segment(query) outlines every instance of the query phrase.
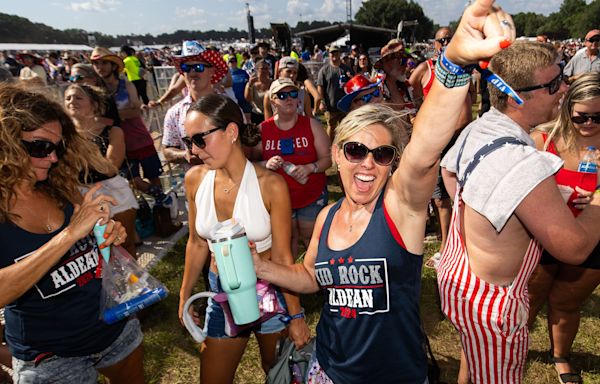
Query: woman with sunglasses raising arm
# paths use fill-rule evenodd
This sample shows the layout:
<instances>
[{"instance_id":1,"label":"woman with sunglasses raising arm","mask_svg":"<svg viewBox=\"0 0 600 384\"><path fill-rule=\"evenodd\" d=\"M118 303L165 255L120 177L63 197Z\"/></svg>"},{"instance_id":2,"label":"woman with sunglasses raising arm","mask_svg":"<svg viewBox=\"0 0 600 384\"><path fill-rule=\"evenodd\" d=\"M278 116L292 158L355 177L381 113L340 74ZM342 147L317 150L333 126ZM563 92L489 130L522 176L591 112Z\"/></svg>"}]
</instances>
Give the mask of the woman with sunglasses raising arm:
<instances>
[{"instance_id":1,"label":"woman with sunglasses raising arm","mask_svg":"<svg viewBox=\"0 0 600 384\"><path fill-rule=\"evenodd\" d=\"M555 176L560 189L568 199L567 204L576 217L587 207L598 184L597 173L579 172L578 166L588 147L600 148L600 72L591 72L581 76L572 83L561 105L560 113L556 120L538 127L531 135L539 149L555 154L564 160L564 166ZM600 245L597 245L587 259L578 266L562 263L545 250L529 282L529 295L531 307L528 323L532 326L542 305L548 301L548 325L550 336L550 356L563 383L581 383L581 376L575 372L568 359L572 344L578 332L582 306L600 282ZM600 151L596 148L596 164L600 163Z\"/></svg>"},{"instance_id":2,"label":"woman with sunglasses raising arm","mask_svg":"<svg viewBox=\"0 0 600 384\"><path fill-rule=\"evenodd\" d=\"M261 123L261 141L257 146L257 151L260 151L263 160L262 164L283 176L290 192L292 207L292 252L295 260L298 256L298 241L302 242L305 248L308 247L316 218L321 209L327 205L328 201L327 181L325 171L331 166L330 147L330 140L319 122L315 119L299 114L297 110L300 94L300 90L294 81L288 78L281 78L273 81L268 94L276 112L274 116Z\"/></svg>"},{"instance_id":3,"label":"woman with sunglasses raising arm","mask_svg":"<svg viewBox=\"0 0 600 384\"><path fill-rule=\"evenodd\" d=\"M185 267L180 293L179 316L182 320L184 304L192 294L204 266L208 261L210 268L208 278L212 292L222 292L216 262L207 242L210 238L210 231L216 223L234 218L244 226L248 239L254 241L261 258L280 264L293 264L290 246L291 226L290 216L291 212L289 195L283 178L264 168L253 164L246 158L241 142L245 140L245 127L241 110L235 102L226 96L213 94L201 98L190 106L185 119L186 136L183 140L193 154L199 157L204 164L192 167L185 175L185 188L189 209L189 237L186 248ZM210 300L205 316L206 348L201 355L201 383L233 383L236 370L252 332L256 335L260 350L262 368L266 373L275 362L277 341L286 333L286 326L279 316L273 317L234 337L227 336L223 309L218 302ZM287 331L297 347L303 347L309 339L310 332L301 316L295 316L289 323ZM280 302L286 306L290 315L294 316L302 313L298 297L287 291L277 293ZM192 313L198 322L197 314Z\"/></svg>"},{"instance_id":4,"label":"woman with sunglasses raising arm","mask_svg":"<svg viewBox=\"0 0 600 384\"><path fill-rule=\"evenodd\" d=\"M318 217L303 264L284 266L255 257L254 262L259 277L300 293L313 293L322 288L325 298L316 336L316 352L310 365L309 383L427 383L427 363L423 346L424 338L421 327L419 305L423 242L428 204L437 179L440 153L452 137L470 81L469 76L452 74L441 63L430 93L416 119L410 143L406 144L407 137L402 115L384 104L368 104L349 113L337 128L332 149L333 160L337 164L345 195L340 201L323 209ZM456 36L446 52L448 59L457 66L467 66L500 51L500 42L509 36L503 36L498 22L511 17L493 6L492 0L478 0L466 9ZM399 159L398 169L392 172L394 162Z\"/></svg>"},{"instance_id":5,"label":"woman with sunglasses raising arm","mask_svg":"<svg viewBox=\"0 0 600 384\"><path fill-rule=\"evenodd\" d=\"M14 382L51 382L96 384L99 371L114 383L143 383L141 342L143 337L137 319L125 320L109 326L100 320L100 304L102 281L97 275L99 248L91 230L97 222L106 223L105 241L100 247L122 244L127 236L122 225L110 219L110 206L117 203L112 197L99 193L99 186L93 186L83 197L78 191L80 171L86 174L92 169L107 173L111 167L92 144L81 137L61 106L42 95L9 86L0 86L0 153L2 176L0 191L0 306L5 308L5 337L13 357Z\"/></svg>"}]
</instances>

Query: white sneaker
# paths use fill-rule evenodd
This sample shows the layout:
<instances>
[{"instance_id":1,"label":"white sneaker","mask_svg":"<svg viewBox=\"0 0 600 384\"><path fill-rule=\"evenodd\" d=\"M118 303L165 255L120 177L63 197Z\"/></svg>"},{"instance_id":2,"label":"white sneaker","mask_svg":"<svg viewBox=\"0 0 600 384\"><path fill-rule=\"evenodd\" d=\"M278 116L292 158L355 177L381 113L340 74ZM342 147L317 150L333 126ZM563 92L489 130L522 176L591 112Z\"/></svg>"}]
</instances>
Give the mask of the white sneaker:
<instances>
[{"instance_id":1,"label":"white sneaker","mask_svg":"<svg viewBox=\"0 0 600 384\"><path fill-rule=\"evenodd\" d=\"M178 200L177 195L175 191L171 191L167 196L165 200L164 206L169 208L170 210L170 216L172 220L174 220L178 217L179 213L178 208Z\"/></svg>"}]
</instances>

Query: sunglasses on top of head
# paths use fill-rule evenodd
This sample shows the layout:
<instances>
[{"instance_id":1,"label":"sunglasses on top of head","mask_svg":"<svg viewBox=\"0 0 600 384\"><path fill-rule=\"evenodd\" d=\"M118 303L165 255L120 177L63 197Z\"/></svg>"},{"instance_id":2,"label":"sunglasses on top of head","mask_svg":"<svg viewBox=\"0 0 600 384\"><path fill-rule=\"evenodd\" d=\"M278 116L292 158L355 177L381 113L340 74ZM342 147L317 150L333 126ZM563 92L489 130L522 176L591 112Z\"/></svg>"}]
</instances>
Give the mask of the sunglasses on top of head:
<instances>
[{"instance_id":1,"label":"sunglasses on top of head","mask_svg":"<svg viewBox=\"0 0 600 384\"><path fill-rule=\"evenodd\" d=\"M288 97L288 96L293 99L297 99L299 95L299 94L298 90L290 90L292 91L284 92L277 92L276 94L278 99L282 100L286 100Z\"/></svg>"},{"instance_id":2,"label":"sunglasses on top of head","mask_svg":"<svg viewBox=\"0 0 600 384\"><path fill-rule=\"evenodd\" d=\"M65 151L64 143L62 141L56 144L50 141L44 140L35 140L31 141L21 140L23 145L30 156L36 158L45 158L49 156L56 151L57 157L61 157Z\"/></svg>"},{"instance_id":3,"label":"sunglasses on top of head","mask_svg":"<svg viewBox=\"0 0 600 384\"><path fill-rule=\"evenodd\" d=\"M204 137L210 134L219 130L224 130L226 127L217 127L207 131L195 134L190 137L186 137L182 138L182 140L188 149L192 149L193 145L196 145L198 148L203 149L206 147L206 143Z\"/></svg>"},{"instance_id":4,"label":"sunglasses on top of head","mask_svg":"<svg viewBox=\"0 0 600 384\"><path fill-rule=\"evenodd\" d=\"M552 95L556 93L560 88L561 84L563 83L565 78L561 66L559 66L560 70L559 74L549 82L544 84L527 87L514 90L517 92L526 92L544 88L548 88L549 94Z\"/></svg>"},{"instance_id":5,"label":"sunglasses on top of head","mask_svg":"<svg viewBox=\"0 0 600 384\"><path fill-rule=\"evenodd\" d=\"M600 36L595 36L589 39L587 39L588 42L593 43L600 43Z\"/></svg>"},{"instance_id":6,"label":"sunglasses on top of head","mask_svg":"<svg viewBox=\"0 0 600 384\"><path fill-rule=\"evenodd\" d=\"M186 73L190 73L193 69L193 71L199 73L203 73L207 68L211 68L212 66L213 65L203 63L191 64L182 63L180 66L182 72Z\"/></svg>"},{"instance_id":7,"label":"sunglasses on top of head","mask_svg":"<svg viewBox=\"0 0 600 384\"><path fill-rule=\"evenodd\" d=\"M371 153L375 162L382 166L389 166L395 159L397 154L397 150L394 146L388 145L384 145L371 149L359 142L346 142L343 146L343 151L347 160L353 163L360 163Z\"/></svg>"},{"instance_id":8,"label":"sunglasses on top of head","mask_svg":"<svg viewBox=\"0 0 600 384\"><path fill-rule=\"evenodd\" d=\"M577 116L571 116L571 121L576 124L583 124L589 121L590 120L595 124L600 124L600 113L590 114L583 113L579 113L579 115Z\"/></svg>"},{"instance_id":9,"label":"sunglasses on top of head","mask_svg":"<svg viewBox=\"0 0 600 384\"><path fill-rule=\"evenodd\" d=\"M381 92L379 88L375 88L372 92L369 93L359 97L356 97L353 101L353 103L357 103L362 102L366 104L370 102L373 98L377 98L381 96Z\"/></svg>"}]
</instances>

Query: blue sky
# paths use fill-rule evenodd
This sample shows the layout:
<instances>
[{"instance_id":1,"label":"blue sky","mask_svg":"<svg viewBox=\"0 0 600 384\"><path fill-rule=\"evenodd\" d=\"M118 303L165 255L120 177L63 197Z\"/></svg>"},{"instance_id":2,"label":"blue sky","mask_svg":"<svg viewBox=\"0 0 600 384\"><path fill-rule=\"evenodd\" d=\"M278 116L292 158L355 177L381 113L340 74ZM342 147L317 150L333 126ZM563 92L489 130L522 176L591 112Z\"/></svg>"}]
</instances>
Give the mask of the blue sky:
<instances>
[{"instance_id":1,"label":"blue sky","mask_svg":"<svg viewBox=\"0 0 600 384\"><path fill-rule=\"evenodd\" d=\"M346 19L346 4L344 0L154 0L34 0L16 1L2 0L0 4L0 12L26 17L32 21L42 23L58 29L77 28L109 34L149 33L153 35L172 32L178 29L197 30L226 30L231 27L246 30L246 2L250 4L250 8L255 20L255 27L261 28L268 27L269 22L287 22L294 27L299 20L305 21L318 20L341 21ZM442 25L458 18L467 0L417 0L429 18ZM531 11L547 15L560 7L562 0L498 0L499 4L508 11L513 13ZM352 0L352 12L356 13L364 0Z\"/></svg>"}]
</instances>

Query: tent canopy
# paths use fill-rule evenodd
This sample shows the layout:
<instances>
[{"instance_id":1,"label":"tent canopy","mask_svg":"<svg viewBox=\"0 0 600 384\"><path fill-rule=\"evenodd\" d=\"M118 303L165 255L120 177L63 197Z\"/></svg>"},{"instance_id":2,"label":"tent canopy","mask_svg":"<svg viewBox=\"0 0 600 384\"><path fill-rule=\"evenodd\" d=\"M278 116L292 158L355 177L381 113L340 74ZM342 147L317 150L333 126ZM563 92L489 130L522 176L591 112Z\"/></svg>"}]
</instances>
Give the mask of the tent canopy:
<instances>
[{"instance_id":1,"label":"tent canopy","mask_svg":"<svg viewBox=\"0 0 600 384\"><path fill-rule=\"evenodd\" d=\"M297 33L296 36L301 37L303 41L303 46L307 46L311 47L317 44L322 47L349 34L350 38L348 43L353 44L361 45L366 49L370 47L380 47L385 45L391 39L395 37L397 31L393 29L384 28L345 23L340 23L329 26L305 31Z\"/></svg>"}]
</instances>

